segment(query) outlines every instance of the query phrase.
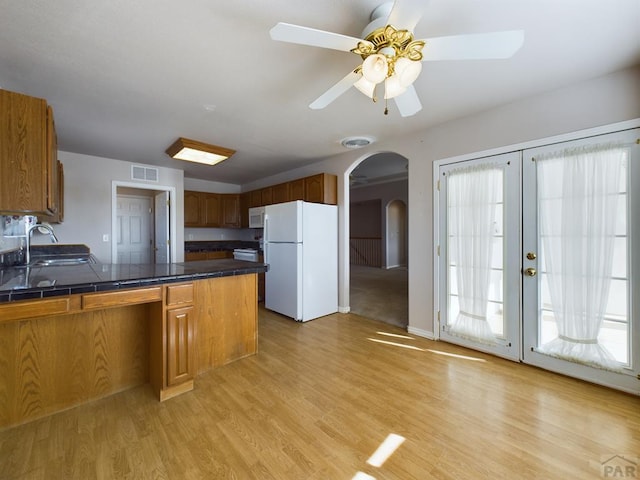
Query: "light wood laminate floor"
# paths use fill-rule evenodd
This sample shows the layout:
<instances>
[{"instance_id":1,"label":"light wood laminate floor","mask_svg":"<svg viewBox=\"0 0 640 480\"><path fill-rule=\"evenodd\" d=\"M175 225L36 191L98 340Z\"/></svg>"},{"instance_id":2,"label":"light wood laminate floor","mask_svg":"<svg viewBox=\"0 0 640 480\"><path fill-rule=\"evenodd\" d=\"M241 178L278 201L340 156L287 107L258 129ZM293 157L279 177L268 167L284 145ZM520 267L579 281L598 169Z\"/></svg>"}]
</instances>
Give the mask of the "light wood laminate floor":
<instances>
[{"instance_id":1,"label":"light wood laminate floor","mask_svg":"<svg viewBox=\"0 0 640 480\"><path fill-rule=\"evenodd\" d=\"M0 432L0 478L5 479L312 479L599 479L603 461L617 455L640 455L640 398L454 346L411 336L399 328L351 314L336 314L302 324L260 309L259 354L198 376L195 390L160 404L146 385L36 421ZM380 467L367 464L368 459L391 433L405 439Z\"/></svg>"}]
</instances>

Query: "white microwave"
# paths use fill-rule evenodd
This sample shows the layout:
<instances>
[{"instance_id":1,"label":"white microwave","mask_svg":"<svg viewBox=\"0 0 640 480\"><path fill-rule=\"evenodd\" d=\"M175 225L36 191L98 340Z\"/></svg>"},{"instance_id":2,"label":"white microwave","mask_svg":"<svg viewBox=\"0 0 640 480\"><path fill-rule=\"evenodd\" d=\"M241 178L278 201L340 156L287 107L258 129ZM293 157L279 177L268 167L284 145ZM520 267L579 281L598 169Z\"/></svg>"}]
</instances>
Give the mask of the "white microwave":
<instances>
[{"instance_id":1,"label":"white microwave","mask_svg":"<svg viewBox=\"0 0 640 480\"><path fill-rule=\"evenodd\" d=\"M263 206L261 207L255 207L249 208L249 228L264 228L264 223L265 207Z\"/></svg>"}]
</instances>

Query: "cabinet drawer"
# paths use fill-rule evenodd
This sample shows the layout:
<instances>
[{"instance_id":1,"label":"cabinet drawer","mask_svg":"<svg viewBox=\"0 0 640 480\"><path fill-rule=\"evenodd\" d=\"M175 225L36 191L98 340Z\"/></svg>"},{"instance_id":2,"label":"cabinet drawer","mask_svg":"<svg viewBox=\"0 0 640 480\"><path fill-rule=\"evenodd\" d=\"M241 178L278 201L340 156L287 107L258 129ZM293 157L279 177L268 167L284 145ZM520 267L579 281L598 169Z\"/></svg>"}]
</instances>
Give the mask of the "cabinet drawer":
<instances>
[{"instance_id":1,"label":"cabinet drawer","mask_svg":"<svg viewBox=\"0 0 640 480\"><path fill-rule=\"evenodd\" d=\"M69 312L69 297L55 299L18 302L5 304L0 307L0 323L8 322L35 317L63 314Z\"/></svg>"},{"instance_id":2,"label":"cabinet drawer","mask_svg":"<svg viewBox=\"0 0 640 480\"><path fill-rule=\"evenodd\" d=\"M167 305L188 304L193 303L193 283L177 285L172 285L167 287L167 292L166 301Z\"/></svg>"},{"instance_id":3,"label":"cabinet drawer","mask_svg":"<svg viewBox=\"0 0 640 480\"><path fill-rule=\"evenodd\" d=\"M93 309L145 303L149 303L162 300L162 287L158 286L157 287L143 288L120 291L116 291L101 293L82 295L82 309Z\"/></svg>"}]
</instances>

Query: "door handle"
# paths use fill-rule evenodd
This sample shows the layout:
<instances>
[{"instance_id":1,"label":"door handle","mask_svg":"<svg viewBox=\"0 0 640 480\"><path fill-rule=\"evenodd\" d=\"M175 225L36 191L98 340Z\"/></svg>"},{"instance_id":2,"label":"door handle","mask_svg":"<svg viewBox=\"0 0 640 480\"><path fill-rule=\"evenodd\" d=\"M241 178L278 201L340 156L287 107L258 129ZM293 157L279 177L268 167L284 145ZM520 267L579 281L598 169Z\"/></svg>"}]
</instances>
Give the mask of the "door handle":
<instances>
[{"instance_id":1,"label":"door handle","mask_svg":"<svg viewBox=\"0 0 640 480\"><path fill-rule=\"evenodd\" d=\"M537 272L538 271L534 268L530 268L532 267L526 269L522 272L527 276L532 277L536 276Z\"/></svg>"}]
</instances>

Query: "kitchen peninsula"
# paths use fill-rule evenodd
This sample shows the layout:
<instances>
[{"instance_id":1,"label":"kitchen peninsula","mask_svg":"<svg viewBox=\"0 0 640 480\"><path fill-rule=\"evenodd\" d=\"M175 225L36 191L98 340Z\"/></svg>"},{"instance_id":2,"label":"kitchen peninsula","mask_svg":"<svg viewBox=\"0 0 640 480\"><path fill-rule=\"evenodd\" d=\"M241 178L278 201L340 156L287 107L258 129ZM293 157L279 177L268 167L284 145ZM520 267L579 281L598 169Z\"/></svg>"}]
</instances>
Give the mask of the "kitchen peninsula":
<instances>
[{"instance_id":1,"label":"kitchen peninsula","mask_svg":"<svg viewBox=\"0 0 640 480\"><path fill-rule=\"evenodd\" d=\"M267 271L266 264L225 259L172 264L124 265L88 264L68 266L10 267L0 269L0 428L15 425L149 382L160 401L194 389L194 379L199 373L257 353L257 274Z\"/></svg>"}]
</instances>

